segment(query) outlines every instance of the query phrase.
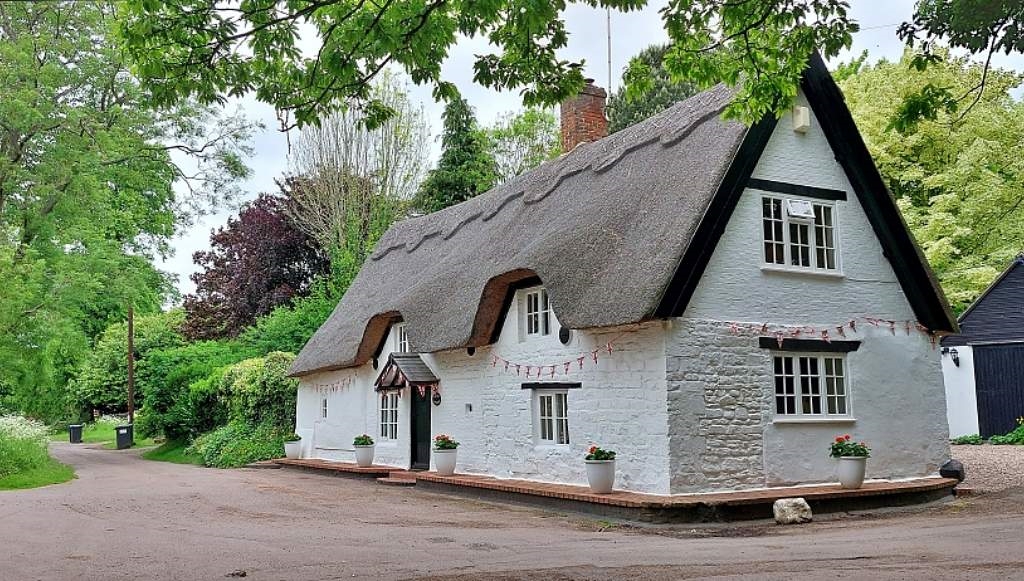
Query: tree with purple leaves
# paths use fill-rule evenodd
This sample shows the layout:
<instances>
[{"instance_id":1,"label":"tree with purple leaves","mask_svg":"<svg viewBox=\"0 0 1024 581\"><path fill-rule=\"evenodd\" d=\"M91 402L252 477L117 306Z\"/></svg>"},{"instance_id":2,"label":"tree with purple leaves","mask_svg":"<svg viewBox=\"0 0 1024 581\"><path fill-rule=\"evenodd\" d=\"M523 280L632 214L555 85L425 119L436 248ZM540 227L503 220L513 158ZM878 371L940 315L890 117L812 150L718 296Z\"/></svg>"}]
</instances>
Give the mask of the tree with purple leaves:
<instances>
[{"instance_id":1,"label":"tree with purple leaves","mask_svg":"<svg viewBox=\"0 0 1024 581\"><path fill-rule=\"evenodd\" d=\"M216 230L211 236L211 250L194 253L193 260L202 269L191 277L197 288L195 293L185 297L184 305L187 317L183 330L187 337L194 340L233 337L276 308L308 293L315 278L329 270L329 258L312 238L296 227L287 215L288 198L279 195L264 194L243 207L237 217L229 219L227 225Z\"/></svg>"}]
</instances>

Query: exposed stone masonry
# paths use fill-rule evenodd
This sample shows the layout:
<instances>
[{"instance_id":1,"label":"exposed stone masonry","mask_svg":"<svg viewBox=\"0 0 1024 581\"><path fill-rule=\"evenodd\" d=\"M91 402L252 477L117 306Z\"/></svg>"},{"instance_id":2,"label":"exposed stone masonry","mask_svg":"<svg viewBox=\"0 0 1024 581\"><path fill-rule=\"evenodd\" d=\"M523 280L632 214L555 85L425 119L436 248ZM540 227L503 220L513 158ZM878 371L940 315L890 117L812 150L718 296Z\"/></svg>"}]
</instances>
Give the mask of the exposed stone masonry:
<instances>
[{"instance_id":1,"label":"exposed stone masonry","mask_svg":"<svg viewBox=\"0 0 1024 581\"><path fill-rule=\"evenodd\" d=\"M670 461L670 488L673 493L700 491L711 488L725 490L764 485L763 446L763 427L768 393L765 386L771 385L769 354L757 347L757 338L732 335L723 324L689 319L677 319L666 341Z\"/></svg>"}]
</instances>

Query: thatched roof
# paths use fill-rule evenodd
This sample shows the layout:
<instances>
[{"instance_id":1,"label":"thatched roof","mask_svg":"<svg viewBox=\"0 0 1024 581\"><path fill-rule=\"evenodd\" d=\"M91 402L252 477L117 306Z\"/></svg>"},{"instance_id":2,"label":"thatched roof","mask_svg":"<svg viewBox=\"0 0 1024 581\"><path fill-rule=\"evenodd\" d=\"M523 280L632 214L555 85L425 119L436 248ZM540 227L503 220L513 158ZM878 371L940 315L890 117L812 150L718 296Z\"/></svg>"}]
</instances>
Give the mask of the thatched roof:
<instances>
[{"instance_id":1,"label":"thatched roof","mask_svg":"<svg viewBox=\"0 0 1024 581\"><path fill-rule=\"evenodd\" d=\"M411 351L432 352L488 344L510 286L525 278L539 277L547 288L557 320L572 329L623 325L649 319L747 130L741 123L723 121L719 114L733 94L721 86L688 99L643 122L598 141L582 145L568 153L471 200L432 214L399 222L386 233L327 322L315 334L296 359L291 372L297 375L364 364L377 352L391 321L405 320Z\"/></svg>"},{"instance_id":2,"label":"thatched roof","mask_svg":"<svg viewBox=\"0 0 1024 581\"><path fill-rule=\"evenodd\" d=\"M298 375L362 365L378 353L392 321L404 320L411 351L434 352L493 343L511 290L524 281L539 278L547 288L559 323L574 329L614 326L681 315L777 122L771 115L750 128L719 118L733 93L722 85L688 99L647 120L598 141L588 143L474 199L430 215L398 222L386 233L335 310L296 358L290 373ZM814 53L800 83L838 161L843 168L919 321L934 332L949 332L958 329L947 302L888 191L822 58Z\"/></svg>"}]
</instances>

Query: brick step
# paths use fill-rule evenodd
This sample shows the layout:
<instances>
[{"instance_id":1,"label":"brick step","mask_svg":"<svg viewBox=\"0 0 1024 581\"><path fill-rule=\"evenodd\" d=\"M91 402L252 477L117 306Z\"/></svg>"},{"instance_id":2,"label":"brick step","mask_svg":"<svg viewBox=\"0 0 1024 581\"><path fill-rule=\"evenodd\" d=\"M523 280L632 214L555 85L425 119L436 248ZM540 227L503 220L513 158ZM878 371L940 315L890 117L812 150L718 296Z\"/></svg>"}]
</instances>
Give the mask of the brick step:
<instances>
[{"instance_id":1,"label":"brick step","mask_svg":"<svg viewBox=\"0 0 1024 581\"><path fill-rule=\"evenodd\" d=\"M396 486L415 486L416 482L415 478L408 478L382 477L384 478L377 478L376 481L381 484L385 485Z\"/></svg>"},{"instance_id":2,"label":"brick step","mask_svg":"<svg viewBox=\"0 0 1024 581\"><path fill-rule=\"evenodd\" d=\"M393 471L389 473L388 478L395 479L401 479L415 481L417 477L417 473L409 471Z\"/></svg>"}]
</instances>

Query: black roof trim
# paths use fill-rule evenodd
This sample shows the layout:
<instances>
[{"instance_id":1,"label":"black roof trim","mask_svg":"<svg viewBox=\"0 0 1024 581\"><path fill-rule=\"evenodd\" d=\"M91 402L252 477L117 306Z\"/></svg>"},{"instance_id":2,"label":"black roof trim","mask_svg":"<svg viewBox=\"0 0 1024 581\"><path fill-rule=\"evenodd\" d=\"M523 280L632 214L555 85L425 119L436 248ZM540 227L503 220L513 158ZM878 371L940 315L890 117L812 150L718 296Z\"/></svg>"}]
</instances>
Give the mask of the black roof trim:
<instances>
[{"instance_id":1,"label":"black roof trim","mask_svg":"<svg viewBox=\"0 0 1024 581\"><path fill-rule=\"evenodd\" d=\"M802 77L801 86L818 120L838 162L843 168L910 304L918 321L931 331L951 333L959 329L942 290L902 217L894 199L880 174L845 102L842 92L831 77L821 56L816 52L809 58L809 65Z\"/></svg>"},{"instance_id":2,"label":"black roof trim","mask_svg":"<svg viewBox=\"0 0 1024 581\"><path fill-rule=\"evenodd\" d=\"M654 314L655 317L670 317L682 315L700 280L739 200L777 124L775 116L768 116L749 129L688 245L686 250L664 292L661 301Z\"/></svg>"},{"instance_id":3,"label":"black roof trim","mask_svg":"<svg viewBox=\"0 0 1024 581\"><path fill-rule=\"evenodd\" d=\"M805 352L845 353L858 350L861 342L844 340L840 341L835 340L827 342L819 339L806 339L784 338L780 347L777 337L759 337L759 348L780 351Z\"/></svg>"},{"instance_id":4,"label":"black roof trim","mask_svg":"<svg viewBox=\"0 0 1024 581\"><path fill-rule=\"evenodd\" d=\"M521 389L572 389L581 388L583 384L576 382L534 382L530 383L525 383L521 384Z\"/></svg>"},{"instance_id":5,"label":"black roof trim","mask_svg":"<svg viewBox=\"0 0 1024 581\"><path fill-rule=\"evenodd\" d=\"M848 198L846 192L842 190L823 188L764 179L750 178L747 183L747 187L763 191L793 195L817 199L838 201L840 200L844 201Z\"/></svg>"}]
</instances>

